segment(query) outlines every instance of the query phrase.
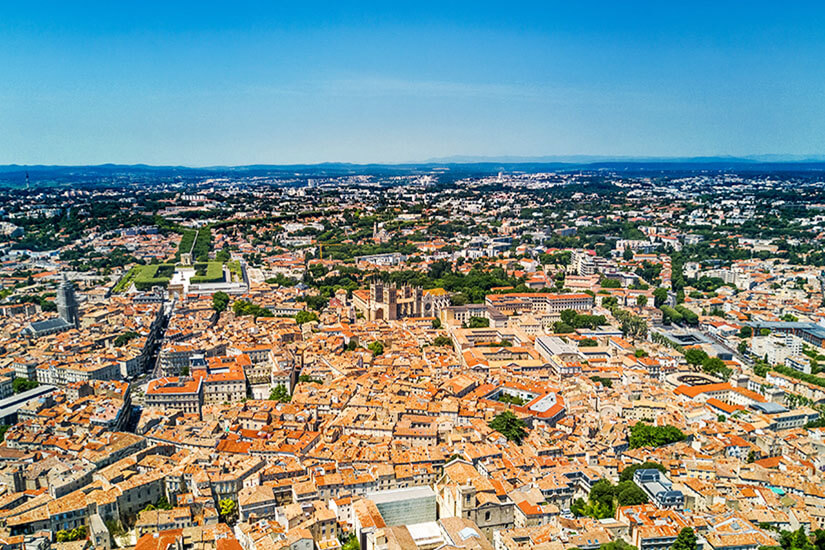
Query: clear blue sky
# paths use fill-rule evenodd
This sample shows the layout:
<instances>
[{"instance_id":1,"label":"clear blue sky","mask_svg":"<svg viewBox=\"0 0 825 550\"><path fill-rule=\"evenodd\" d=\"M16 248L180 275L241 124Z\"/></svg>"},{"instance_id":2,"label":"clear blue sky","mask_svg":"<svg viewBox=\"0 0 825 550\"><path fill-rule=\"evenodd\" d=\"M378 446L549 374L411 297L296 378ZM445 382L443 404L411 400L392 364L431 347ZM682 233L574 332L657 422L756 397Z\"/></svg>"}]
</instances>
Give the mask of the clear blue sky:
<instances>
[{"instance_id":1,"label":"clear blue sky","mask_svg":"<svg viewBox=\"0 0 825 550\"><path fill-rule=\"evenodd\" d=\"M398 162L456 155L600 155L663 156L779 154L825 154L825 7L822 2L534 2L399 2L387 0L375 3L245 2L5 2L0 9L0 163L88 164L109 162L193 165L324 162Z\"/></svg>"}]
</instances>

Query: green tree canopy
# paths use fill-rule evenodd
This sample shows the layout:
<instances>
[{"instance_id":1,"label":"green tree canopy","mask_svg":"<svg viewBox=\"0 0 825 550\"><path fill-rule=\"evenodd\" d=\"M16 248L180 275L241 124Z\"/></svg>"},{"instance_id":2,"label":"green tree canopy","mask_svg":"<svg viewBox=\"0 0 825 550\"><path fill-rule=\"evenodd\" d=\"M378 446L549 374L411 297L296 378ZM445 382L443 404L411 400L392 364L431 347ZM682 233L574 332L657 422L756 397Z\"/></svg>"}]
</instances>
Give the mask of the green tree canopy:
<instances>
[{"instance_id":1,"label":"green tree canopy","mask_svg":"<svg viewBox=\"0 0 825 550\"><path fill-rule=\"evenodd\" d=\"M641 464L634 464L622 470L620 477L620 482L632 480L636 470L643 469L657 469L663 473L667 473L666 468L660 463L651 461L647 461Z\"/></svg>"},{"instance_id":2,"label":"green tree canopy","mask_svg":"<svg viewBox=\"0 0 825 550\"><path fill-rule=\"evenodd\" d=\"M512 412L508 410L501 413L494 418L489 424L490 428L504 435L508 441L512 441L520 445L527 435L524 421L519 418Z\"/></svg>"},{"instance_id":3,"label":"green tree canopy","mask_svg":"<svg viewBox=\"0 0 825 550\"><path fill-rule=\"evenodd\" d=\"M226 310L227 307L230 300L230 298L228 294L219 290L212 295L212 307L216 312L220 313Z\"/></svg>"},{"instance_id":4,"label":"green tree canopy","mask_svg":"<svg viewBox=\"0 0 825 550\"><path fill-rule=\"evenodd\" d=\"M269 398L271 400L285 403L290 401L291 397L288 392L287 388L282 384L278 384L276 387L272 388Z\"/></svg>"},{"instance_id":5,"label":"green tree canopy","mask_svg":"<svg viewBox=\"0 0 825 550\"><path fill-rule=\"evenodd\" d=\"M638 422L630 428L629 444L630 448L651 447L658 447L685 440L687 436L679 429L671 425L659 426L648 425L643 422Z\"/></svg>"},{"instance_id":6,"label":"green tree canopy","mask_svg":"<svg viewBox=\"0 0 825 550\"><path fill-rule=\"evenodd\" d=\"M316 322L320 319L316 313L304 310L300 310L295 316L295 320L298 325L302 325L308 322Z\"/></svg>"},{"instance_id":7,"label":"green tree canopy","mask_svg":"<svg viewBox=\"0 0 825 550\"><path fill-rule=\"evenodd\" d=\"M679 533L672 547L672 550L697 550L697 538L695 533L692 528L684 527Z\"/></svg>"}]
</instances>

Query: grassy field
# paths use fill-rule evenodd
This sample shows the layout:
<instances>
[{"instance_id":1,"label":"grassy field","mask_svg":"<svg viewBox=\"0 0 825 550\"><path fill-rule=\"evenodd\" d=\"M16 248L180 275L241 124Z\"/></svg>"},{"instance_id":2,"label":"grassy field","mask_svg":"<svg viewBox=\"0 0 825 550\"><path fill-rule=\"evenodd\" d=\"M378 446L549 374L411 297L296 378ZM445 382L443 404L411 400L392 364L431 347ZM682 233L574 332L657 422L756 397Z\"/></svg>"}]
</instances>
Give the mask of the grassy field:
<instances>
[{"instance_id":1,"label":"grassy field","mask_svg":"<svg viewBox=\"0 0 825 550\"><path fill-rule=\"evenodd\" d=\"M223 275L223 265L219 262L200 262L193 264L197 274L190 279L190 283L194 284L218 282L222 282L224 278Z\"/></svg>"},{"instance_id":2,"label":"grassy field","mask_svg":"<svg viewBox=\"0 0 825 550\"><path fill-rule=\"evenodd\" d=\"M166 287L174 272L175 268L175 264L150 264L152 265L140 266L140 271L134 278L135 287L139 290L146 290L150 289L154 286L161 286Z\"/></svg>"},{"instance_id":3,"label":"grassy field","mask_svg":"<svg viewBox=\"0 0 825 550\"><path fill-rule=\"evenodd\" d=\"M192 250L195 240L197 234L196 230L187 229L182 233L182 237L179 245L178 250L175 255L175 260L180 262L181 254L184 253L188 253Z\"/></svg>"}]
</instances>

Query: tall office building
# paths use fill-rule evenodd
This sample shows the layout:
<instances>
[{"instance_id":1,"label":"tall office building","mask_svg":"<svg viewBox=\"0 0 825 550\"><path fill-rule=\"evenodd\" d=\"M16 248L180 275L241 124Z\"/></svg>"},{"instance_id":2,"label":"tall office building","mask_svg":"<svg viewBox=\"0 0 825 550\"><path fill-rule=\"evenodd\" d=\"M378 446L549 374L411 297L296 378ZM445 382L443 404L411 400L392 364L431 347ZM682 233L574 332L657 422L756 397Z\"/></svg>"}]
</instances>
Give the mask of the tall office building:
<instances>
[{"instance_id":1,"label":"tall office building","mask_svg":"<svg viewBox=\"0 0 825 550\"><path fill-rule=\"evenodd\" d=\"M80 321L79 314L79 308L75 293L75 289L73 283L67 279L64 275L57 291L56 299L57 309L60 319L64 320L67 324L74 326L74 328L79 328Z\"/></svg>"}]
</instances>

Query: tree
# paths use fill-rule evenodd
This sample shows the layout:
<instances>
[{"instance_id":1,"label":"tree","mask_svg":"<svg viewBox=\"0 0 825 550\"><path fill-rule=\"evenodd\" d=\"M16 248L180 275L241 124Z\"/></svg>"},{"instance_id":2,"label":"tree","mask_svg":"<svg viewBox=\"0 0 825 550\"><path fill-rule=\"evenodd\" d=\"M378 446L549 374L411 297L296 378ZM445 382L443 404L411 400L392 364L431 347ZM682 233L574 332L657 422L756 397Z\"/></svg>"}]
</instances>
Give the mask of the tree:
<instances>
[{"instance_id":1,"label":"tree","mask_svg":"<svg viewBox=\"0 0 825 550\"><path fill-rule=\"evenodd\" d=\"M644 307L648 304L648 300L647 296L643 295L639 295L636 300L636 303L638 307Z\"/></svg>"},{"instance_id":2,"label":"tree","mask_svg":"<svg viewBox=\"0 0 825 550\"><path fill-rule=\"evenodd\" d=\"M739 331L739 337L742 338L749 338L751 337L753 333L753 329L749 326L742 326Z\"/></svg>"},{"instance_id":3,"label":"tree","mask_svg":"<svg viewBox=\"0 0 825 550\"><path fill-rule=\"evenodd\" d=\"M725 379L729 378L732 373L731 369L727 367L723 361L717 357L709 357L702 362L702 371L708 374L715 375Z\"/></svg>"},{"instance_id":4,"label":"tree","mask_svg":"<svg viewBox=\"0 0 825 550\"><path fill-rule=\"evenodd\" d=\"M477 328L485 328L489 327L490 322L488 318L472 316L469 321L468 327L472 329Z\"/></svg>"},{"instance_id":5,"label":"tree","mask_svg":"<svg viewBox=\"0 0 825 550\"><path fill-rule=\"evenodd\" d=\"M452 345L452 341L448 336L442 335L440 335L434 339L433 344L433 345L438 346L450 346Z\"/></svg>"},{"instance_id":6,"label":"tree","mask_svg":"<svg viewBox=\"0 0 825 550\"><path fill-rule=\"evenodd\" d=\"M631 480L625 480L614 486L608 479L601 479L592 485L587 502L578 498L571 507L571 512L578 516L587 516L597 519L601 519L613 516L616 505L627 506L648 503L648 498L644 491Z\"/></svg>"},{"instance_id":7,"label":"tree","mask_svg":"<svg viewBox=\"0 0 825 550\"><path fill-rule=\"evenodd\" d=\"M12 383L13 393L20 393L36 388L40 384L35 380L30 380L23 378L14 378Z\"/></svg>"},{"instance_id":8,"label":"tree","mask_svg":"<svg viewBox=\"0 0 825 550\"><path fill-rule=\"evenodd\" d=\"M271 311L258 305L246 300L236 300L233 304L232 309L235 315L240 317L241 316L251 315L254 317L274 317L274 313Z\"/></svg>"},{"instance_id":9,"label":"tree","mask_svg":"<svg viewBox=\"0 0 825 550\"><path fill-rule=\"evenodd\" d=\"M216 312L221 313L226 310L230 299L229 295L227 293L220 291L213 293L212 300L212 307Z\"/></svg>"},{"instance_id":10,"label":"tree","mask_svg":"<svg viewBox=\"0 0 825 550\"><path fill-rule=\"evenodd\" d=\"M751 449L748 454L746 461L748 464L755 462L757 456L754 450L752 449Z\"/></svg>"},{"instance_id":11,"label":"tree","mask_svg":"<svg viewBox=\"0 0 825 550\"><path fill-rule=\"evenodd\" d=\"M502 434L508 441L512 441L520 445L528 433L525 428L525 423L511 411L507 410L496 416L489 424L490 428Z\"/></svg>"},{"instance_id":12,"label":"tree","mask_svg":"<svg viewBox=\"0 0 825 550\"><path fill-rule=\"evenodd\" d=\"M803 527L801 527L796 531L792 532L784 530L780 533L780 545L783 550L817 550L817 546L812 543L805 532Z\"/></svg>"},{"instance_id":13,"label":"tree","mask_svg":"<svg viewBox=\"0 0 825 550\"><path fill-rule=\"evenodd\" d=\"M679 533L672 547L672 550L697 550L697 538L695 533L692 528L684 527Z\"/></svg>"},{"instance_id":14,"label":"tree","mask_svg":"<svg viewBox=\"0 0 825 550\"><path fill-rule=\"evenodd\" d=\"M600 479L592 486L589 497L591 504L601 505L601 508L605 509L609 509L612 516L613 502L615 495L615 488L609 480L605 479Z\"/></svg>"},{"instance_id":15,"label":"tree","mask_svg":"<svg viewBox=\"0 0 825 550\"><path fill-rule=\"evenodd\" d=\"M295 320L298 325L302 325L308 322L316 322L320 319L316 313L302 310L295 315Z\"/></svg>"},{"instance_id":16,"label":"tree","mask_svg":"<svg viewBox=\"0 0 825 550\"><path fill-rule=\"evenodd\" d=\"M435 329L440 329L442 326L442 324L439 318L437 317L433 319L432 324L432 328Z\"/></svg>"},{"instance_id":17,"label":"tree","mask_svg":"<svg viewBox=\"0 0 825 550\"><path fill-rule=\"evenodd\" d=\"M629 480L629 481L620 482L616 491L618 506L630 506L644 504L649 501L647 494L634 482Z\"/></svg>"},{"instance_id":18,"label":"tree","mask_svg":"<svg viewBox=\"0 0 825 550\"><path fill-rule=\"evenodd\" d=\"M577 316L577 312L572 309L566 309L560 312L560 318L561 322L571 325L574 325L574 322Z\"/></svg>"},{"instance_id":19,"label":"tree","mask_svg":"<svg viewBox=\"0 0 825 550\"><path fill-rule=\"evenodd\" d=\"M582 517L586 515L587 507L587 503L581 498L577 498L571 505L570 509L574 516L578 517Z\"/></svg>"},{"instance_id":20,"label":"tree","mask_svg":"<svg viewBox=\"0 0 825 550\"><path fill-rule=\"evenodd\" d=\"M568 324L561 321L554 322L553 331L558 334L567 334L572 333L576 330L574 327Z\"/></svg>"},{"instance_id":21,"label":"tree","mask_svg":"<svg viewBox=\"0 0 825 550\"><path fill-rule=\"evenodd\" d=\"M121 537L127 533L119 520L113 519L104 522L107 529L112 537Z\"/></svg>"},{"instance_id":22,"label":"tree","mask_svg":"<svg viewBox=\"0 0 825 550\"><path fill-rule=\"evenodd\" d=\"M64 530L59 530L56 534L56 542L70 542L85 539L87 534L85 526L82 525L75 528L70 531Z\"/></svg>"},{"instance_id":23,"label":"tree","mask_svg":"<svg viewBox=\"0 0 825 550\"><path fill-rule=\"evenodd\" d=\"M360 550L360 545L358 539L354 533L351 533L344 543L343 543L340 550Z\"/></svg>"},{"instance_id":24,"label":"tree","mask_svg":"<svg viewBox=\"0 0 825 550\"><path fill-rule=\"evenodd\" d=\"M631 248L630 247L626 247L623 252L623 258L625 261L629 261L633 260L634 256L634 254Z\"/></svg>"},{"instance_id":25,"label":"tree","mask_svg":"<svg viewBox=\"0 0 825 550\"><path fill-rule=\"evenodd\" d=\"M269 398L271 400L286 403L290 401L291 397L288 392L286 388L283 384L279 384L271 390Z\"/></svg>"},{"instance_id":26,"label":"tree","mask_svg":"<svg viewBox=\"0 0 825 550\"><path fill-rule=\"evenodd\" d=\"M620 482L628 481L632 480L636 470L643 469L657 469L663 473L667 473L666 468L660 463L651 461L647 461L641 464L634 464L622 470L620 477Z\"/></svg>"},{"instance_id":27,"label":"tree","mask_svg":"<svg viewBox=\"0 0 825 550\"><path fill-rule=\"evenodd\" d=\"M657 287L653 292L654 302L654 306L658 308L662 306L667 301L668 297L668 292L666 288L662 287Z\"/></svg>"},{"instance_id":28,"label":"tree","mask_svg":"<svg viewBox=\"0 0 825 550\"><path fill-rule=\"evenodd\" d=\"M139 336L136 332L132 331L128 331L124 333L119 335L115 339L113 343L115 347L121 347L125 345L130 341L135 338Z\"/></svg>"},{"instance_id":29,"label":"tree","mask_svg":"<svg viewBox=\"0 0 825 550\"><path fill-rule=\"evenodd\" d=\"M648 425L643 422L638 422L630 428L629 445L632 449L643 447L658 447L685 440L687 436L679 429L671 425L659 426Z\"/></svg>"},{"instance_id":30,"label":"tree","mask_svg":"<svg viewBox=\"0 0 825 550\"><path fill-rule=\"evenodd\" d=\"M219 508L221 517L228 523L233 522L237 515L237 505L234 500L228 498L224 498L219 501Z\"/></svg>"},{"instance_id":31,"label":"tree","mask_svg":"<svg viewBox=\"0 0 825 550\"><path fill-rule=\"evenodd\" d=\"M372 352L373 356L379 356L383 354L384 350L384 344L380 341L376 340L368 345L368 349Z\"/></svg>"},{"instance_id":32,"label":"tree","mask_svg":"<svg viewBox=\"0 0 825 550\"><path fill-rule=\"evenodd\" d=\"M684 355L687 363L694 367L698 367L702 365L709 357L707 353L703 350L698 348L691 348L686 351Z\"/></svg>"},{"instance_id":33,"label":"tree","mask_svg":"<svg viewBox=\"0 0 825 550\"><path fill-rule=\"evenodd\" d=\"M636 547L632 545L627 543L621 539L617 539L615 540L600 546L599 550L636 550Z\"/></svg>"}]
</instances>

